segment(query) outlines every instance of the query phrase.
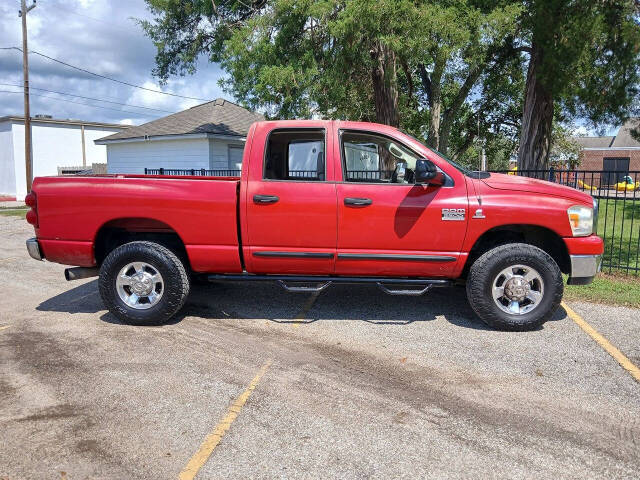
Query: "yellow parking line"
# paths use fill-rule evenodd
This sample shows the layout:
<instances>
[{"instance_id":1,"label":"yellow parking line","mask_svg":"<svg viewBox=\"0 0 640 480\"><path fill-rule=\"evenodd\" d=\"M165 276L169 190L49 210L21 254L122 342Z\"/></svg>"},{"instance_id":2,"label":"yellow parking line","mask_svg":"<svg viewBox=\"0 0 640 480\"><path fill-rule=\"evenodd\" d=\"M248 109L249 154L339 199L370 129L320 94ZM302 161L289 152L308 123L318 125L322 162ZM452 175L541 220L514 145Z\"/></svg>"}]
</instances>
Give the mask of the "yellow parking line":
<instances>
[{"instance_id":1,"label":"yellow parking line","mask_svg":"<svg viewBox=\"0 0 640 480\"><path fill-rule=\"evenodd\" d=\"M295 329L301 325L299 324L305 323L304 321L306 316L309 311L313 306L321 292L314 292L307 301L300 312L299 312L294 319L296 321L292 324Z\"/></svg>"},{"instance_id":2,"label":"yellow parking line","mask_svg":"<svg viewBox=\"0 0 640 480\"><path fill-rule=\"evenodd\" d=\"M634 364L617 348L613 345L601 334L597 331L579 315L564 302L561 303L570 318L610 355L626 370L627 370L636 381L640 382L640 369Z\"/></svg>"},{"instance_id":3,"label":"yellow parking line","mask_svg":"<svg viewBox=\"0 0 640 480\"><path fill-rule=\"evenodd\" d=\"M10 325L5 325L7 326L0 326L0 330L2 330L6 329L10 327Z\"/></svg>"},{"instance_id":4,"label":"yellow parking line","mask_svg":"<svg viewBox=\"0 0 640 480\"><path fill-rule=\"evenodd\" d=\"M207 436L197 452L193 455L186 466L179 475L179 480L192 480L206 462L230 427L232 422L236 419L242 408L253 391L271 364L271 360L268 360L261 368L245 390L234 402L229 408L225 416L211 433Z\"/></svg>"}]
</instances>

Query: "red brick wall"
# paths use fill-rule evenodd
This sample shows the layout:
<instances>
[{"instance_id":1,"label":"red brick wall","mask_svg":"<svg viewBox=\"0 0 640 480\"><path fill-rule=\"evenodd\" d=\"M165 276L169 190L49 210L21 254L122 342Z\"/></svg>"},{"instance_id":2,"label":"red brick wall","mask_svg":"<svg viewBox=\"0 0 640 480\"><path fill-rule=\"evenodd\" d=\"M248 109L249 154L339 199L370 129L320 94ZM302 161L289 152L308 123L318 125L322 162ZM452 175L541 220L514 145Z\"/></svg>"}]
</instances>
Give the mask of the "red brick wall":
<instances>
[{"instance_id":1,"label":"red brick wall","mask_svg":"<svg viewBox=\"0 0 640 480\"><path fill-rule=\"evenodd\" d=\"M581 162L577 168L579 170L583 170L600 172L603 168L603 161L605 157L629 157L629 171L640 171L640 150L581 150L580 157ZM600 173L586 173L578 175L579 179L588 185L605 187L605 184L600 184ZM640 174L631 174L635 181L640 181ZM608 176L606 182L610 182L614 177Z\"/></svg>"},{"instance_id":2,"label":"red brick wall","mask_svg":"<svg viewBox=\"0 0 640 480\"><path fill-rule=\"evenodd\" d=\"M640 150L584 150L580 152L581 162L577 168L581 170L594 170L601 171L603 167L603 159L606 157L629 157L630 161L629 168L630 171L640 171Z\"/></svg>"}]
</instances>

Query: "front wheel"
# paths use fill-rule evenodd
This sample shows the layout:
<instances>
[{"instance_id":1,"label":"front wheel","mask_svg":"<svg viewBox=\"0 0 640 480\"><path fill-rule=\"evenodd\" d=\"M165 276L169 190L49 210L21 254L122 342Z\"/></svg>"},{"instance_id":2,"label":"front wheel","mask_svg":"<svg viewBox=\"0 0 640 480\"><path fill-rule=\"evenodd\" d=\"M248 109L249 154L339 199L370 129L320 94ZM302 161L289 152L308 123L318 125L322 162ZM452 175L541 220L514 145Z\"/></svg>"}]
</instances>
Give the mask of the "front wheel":
<instances>
[{"instance_id":1,"label":"front wheel","mask_svg":"<svg viewBox=\"0 0 640 480\"><path fill-rule=\"evenodd\" d=\"M466 287L469 303L480 319L490 326L499 330L522 331L536 329L550 319L562 300L563 290L563 281L560 269L552 257L542 250L532 245L516 243L496 247L485 253L474 262L470 269Z\"/></svg>"},{"instance_id":2,"label":"front wheel","mask_svg":"<svg viewBox=\"0 0 640 480\"><path fill-rule=\"evenodd\" d=\"M137 241L122 245L110 252L101 265L99 279L99 290L104 303L111 313L124 323L136 325L157 325L166 322L182 307L188 295L190 286L189 277L183 264L173 252L165 247L156 243L145 241Z\"/></svg>"}]
</instances>

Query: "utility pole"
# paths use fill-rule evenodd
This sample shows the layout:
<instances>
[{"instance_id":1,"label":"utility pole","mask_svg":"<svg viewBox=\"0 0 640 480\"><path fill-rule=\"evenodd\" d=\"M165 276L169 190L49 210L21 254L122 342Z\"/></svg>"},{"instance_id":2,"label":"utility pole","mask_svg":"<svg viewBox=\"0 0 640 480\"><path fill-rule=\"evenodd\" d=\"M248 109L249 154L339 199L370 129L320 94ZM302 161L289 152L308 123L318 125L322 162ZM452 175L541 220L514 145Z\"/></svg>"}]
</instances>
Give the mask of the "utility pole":
<instances>
[{"instance_id":1,"label":"utility pole","mask_svg":"<svg viewBox=\"0 0 640 480\"><path fill-rule=\"evenodd\" d=\"M27 36L27 13L36 7L36 0L34 0L32 6L26 7L26 0L21 0L21 8L19 12L22 22L22 50L23 54L24 104L25 154L26 186L27 194L31 191L33 175L32 172L32 151L31 126L29 92L29 80Z\"/></svg>"}]
</instances>

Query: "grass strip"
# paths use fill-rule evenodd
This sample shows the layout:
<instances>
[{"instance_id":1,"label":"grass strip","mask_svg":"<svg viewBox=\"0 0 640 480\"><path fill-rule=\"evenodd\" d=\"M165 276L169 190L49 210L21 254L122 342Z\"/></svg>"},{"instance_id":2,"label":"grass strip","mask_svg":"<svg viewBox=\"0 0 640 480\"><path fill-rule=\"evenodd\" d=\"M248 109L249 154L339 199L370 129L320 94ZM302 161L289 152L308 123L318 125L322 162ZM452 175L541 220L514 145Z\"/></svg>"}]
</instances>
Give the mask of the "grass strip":
<instances>
[{"instance_id":1,"label":"grass strip","mask_svg":"<svg viewBox=\"0 0 640 480\"><path fill-rule=\"evenodd\" d=\"M584 286L566 285L564 298L567 300L579 300L610 305L640 308L640 277L629 276L616 274L606 274L600 273L594 280L592 284Z\"/></svg>"}]
</instances>

